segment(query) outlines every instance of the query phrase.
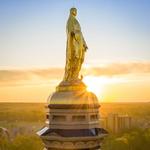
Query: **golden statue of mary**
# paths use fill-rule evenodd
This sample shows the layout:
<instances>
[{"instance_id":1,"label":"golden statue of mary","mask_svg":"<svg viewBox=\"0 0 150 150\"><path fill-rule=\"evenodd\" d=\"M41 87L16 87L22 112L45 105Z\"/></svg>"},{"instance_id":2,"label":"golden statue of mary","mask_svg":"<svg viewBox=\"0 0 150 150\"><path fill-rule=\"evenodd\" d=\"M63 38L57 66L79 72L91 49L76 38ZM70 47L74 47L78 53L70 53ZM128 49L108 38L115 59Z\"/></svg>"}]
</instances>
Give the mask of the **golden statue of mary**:
<instances>
[{"instance_id":1,"label":"golden statue of mary","mask_svg":"<svg viewBox=\"0 0 150 150\"><path fill-rule=\"evenodd\" d=\"M87 47L86 43L82 34L80 25L76 18L77 13L77 9L75 8L71 8L70 10L70 14L68 19L66 28L67 36L66 54L66 63L65 70L64 81L74 81L79 79L79 73L81 69L82 64L84 60L84 56L87 49Z\"/></svg>"}]
</instances>

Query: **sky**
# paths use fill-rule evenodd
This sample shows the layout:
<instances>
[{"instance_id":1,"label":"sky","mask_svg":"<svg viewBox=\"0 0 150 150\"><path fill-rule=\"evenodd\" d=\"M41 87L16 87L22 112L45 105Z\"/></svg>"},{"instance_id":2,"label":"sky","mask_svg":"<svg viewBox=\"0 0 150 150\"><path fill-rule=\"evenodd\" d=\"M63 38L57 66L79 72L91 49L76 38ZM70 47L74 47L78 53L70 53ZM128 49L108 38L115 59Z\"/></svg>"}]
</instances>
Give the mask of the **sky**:
<instances>
[{"instance_id":1,"label":"sky","mask_svg":"<svg viewBox=\"0 0 150 150\"><path fill-rule=\"evenodd\" d=\"M88 49L82 71L85 77L85 81L91 88L100 97L100 101L128 101L132 102L139 101L150 101L150 27L150 0L75 0L5 0L0 0L0 101L35 102L45 102L49 94L55 90L55 86L63 79L63 70L65 63L66 39L66 22L69 15L69 9L75 6L78 10L78 14L77 18L80 23L84 37L87 43L89 49Z\"/></svg>"}]
</instances>

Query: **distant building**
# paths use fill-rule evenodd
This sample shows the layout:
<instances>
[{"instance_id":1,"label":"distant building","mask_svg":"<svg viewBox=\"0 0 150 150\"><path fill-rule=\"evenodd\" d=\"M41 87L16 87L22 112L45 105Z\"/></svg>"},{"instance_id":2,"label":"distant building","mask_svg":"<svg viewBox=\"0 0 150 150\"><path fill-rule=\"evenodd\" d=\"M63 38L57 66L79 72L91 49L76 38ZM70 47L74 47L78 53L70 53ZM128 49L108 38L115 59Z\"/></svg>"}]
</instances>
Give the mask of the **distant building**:
<instances>
[{"instance_id":1,"label":"distant building","mask_svg":"<svg viewBox=\"0 0 150 150\"><path fill-rule=\"evenodd\" d=\"M100 126L105 129L107 129L107 117L101 117L100 120Z\"/></svg>"},{"instance_id":2,"label":"distant building","mask_svg":"<svg viewBox=\"0 0 150 150\"><path fill-rule=\"evenodd\" d=\"M108 117L102 118L100 121L100 123L101 127L102 127L109 130L111 132L116 133L126 129L130 129L132 125L132 118L130 116L126 115L110 114L109 113Z\"/></svg>"}]
</instances>

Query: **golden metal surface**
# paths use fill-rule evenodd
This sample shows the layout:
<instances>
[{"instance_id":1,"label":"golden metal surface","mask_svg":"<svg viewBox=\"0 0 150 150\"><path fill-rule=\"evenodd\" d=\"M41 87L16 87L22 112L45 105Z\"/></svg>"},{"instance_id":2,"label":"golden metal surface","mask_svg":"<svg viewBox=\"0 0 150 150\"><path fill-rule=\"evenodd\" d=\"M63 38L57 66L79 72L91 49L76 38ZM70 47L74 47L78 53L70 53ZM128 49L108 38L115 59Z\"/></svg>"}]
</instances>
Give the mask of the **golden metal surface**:
<instances>
[{"instance_id":1,"label":"golden metal surface","mask_svg":"<svg viewBox=\"0 0 150 150\"><path fill-rule=\"evenodd\" d=\"M57 92L64 91L71 91L84 90L87 88L83 86L76 86L72 85L70 86L57 86L56 89Z\"/></svg>"},{"instance_id":2,"label":"golden metal surface","mask_svg":"<svg viewBox=\"0 0 150 150\"><path fill-rule=\"evenodd\" d=\"M81 69L82 64L84 60L84 56L87 49L87 45L84 39L83 34L82 34L80 25L77 19L76 20L77 10L76 8L71 8L70 11L70 15L68 19L66 28L67 36L66 54L66 63L65 70L64 81L68 81L77 80L79 77L79 73Z\"/></svg>"}]
</instances>

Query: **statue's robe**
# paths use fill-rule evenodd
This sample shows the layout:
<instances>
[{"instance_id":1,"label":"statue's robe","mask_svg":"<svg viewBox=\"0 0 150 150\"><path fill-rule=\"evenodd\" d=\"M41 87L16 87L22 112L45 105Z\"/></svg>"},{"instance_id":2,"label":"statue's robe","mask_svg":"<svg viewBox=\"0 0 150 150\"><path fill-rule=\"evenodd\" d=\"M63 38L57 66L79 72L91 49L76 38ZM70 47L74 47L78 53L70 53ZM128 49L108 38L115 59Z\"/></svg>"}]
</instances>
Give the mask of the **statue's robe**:
<instances>
[{"instance_id":1,"label":"statue's robe","mask_svg":"<svg viewBox=\"0 0 150 150\"><path fill-rule=\"evenodd\" d=\"M80 73L81 66L84 60L84 55L87 47L86 43L82 34L80 25L76 18L72 15L70 15L68 20L67 23L66 29L67 33L67 38L66 55L66 64L65 71L64 80L67 81L77 80L79 76L79 71Z\"/></svg>"}]
</instances>

